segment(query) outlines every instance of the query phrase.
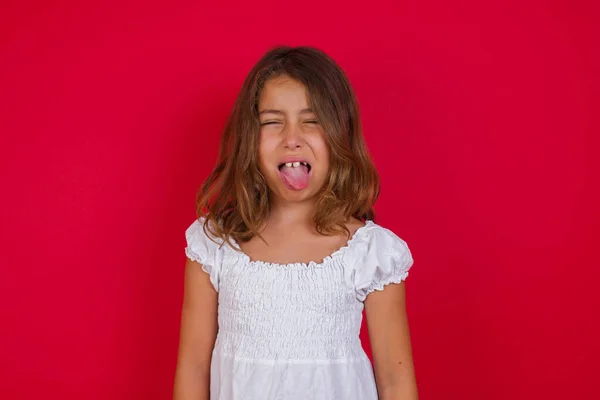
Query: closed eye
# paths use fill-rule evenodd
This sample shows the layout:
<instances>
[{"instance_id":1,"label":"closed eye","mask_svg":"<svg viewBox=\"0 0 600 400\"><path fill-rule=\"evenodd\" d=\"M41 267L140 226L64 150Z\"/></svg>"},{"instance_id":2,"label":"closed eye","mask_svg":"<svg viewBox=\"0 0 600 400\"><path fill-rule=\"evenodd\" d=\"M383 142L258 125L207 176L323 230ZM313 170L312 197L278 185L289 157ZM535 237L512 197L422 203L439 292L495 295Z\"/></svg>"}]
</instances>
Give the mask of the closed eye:
<instances>
[{"instance_id":1,"label":"closed eye","mask_svg":"<svg viewBox=\"0 0 600 400\"><path fill-rule=\"evenodd\" d=\"M320 123L316 120L307 120L309 121L305 121L305 123L313 124L317 124Z\"/></svg>"},{"instance_id":2,"label":"closed eye","mask_svg":"<svg viewBox=\"0 0 600 400\"><path fill-rule=\"evenodd\" d=\"M261 126L277 124L281 124L280 123L279 121L268 121L260 123Z\"/></svg>"}]
</instances>

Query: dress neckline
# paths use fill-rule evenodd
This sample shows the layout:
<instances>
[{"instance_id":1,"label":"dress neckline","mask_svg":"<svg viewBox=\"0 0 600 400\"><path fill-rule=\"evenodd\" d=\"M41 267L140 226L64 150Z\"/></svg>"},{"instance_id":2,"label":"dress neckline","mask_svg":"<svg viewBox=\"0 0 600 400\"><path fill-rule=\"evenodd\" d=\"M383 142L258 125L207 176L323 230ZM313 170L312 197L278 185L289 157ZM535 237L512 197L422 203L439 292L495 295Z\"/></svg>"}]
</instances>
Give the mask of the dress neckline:
<instances>
[{"instance_id":1,"label":"dress neckline","mask_svg":"<svg viewBox=\"0 0 600 400\"><path fill-rule=\"evenodd\" d=\"M371 227L376 224L371 220L366 220L364 225L358 228L347 242L341 247L325 257L320 261L281 263L270 262L261 260L254 260L242 250L238 243L232 238L229 240L240 250L230 249L233 251L249 265L273 268L319 268L324 266L331 262L334 259L340 256L353 246L354 243L359 240L362 235Z\"/></svg>"}]
</instances>

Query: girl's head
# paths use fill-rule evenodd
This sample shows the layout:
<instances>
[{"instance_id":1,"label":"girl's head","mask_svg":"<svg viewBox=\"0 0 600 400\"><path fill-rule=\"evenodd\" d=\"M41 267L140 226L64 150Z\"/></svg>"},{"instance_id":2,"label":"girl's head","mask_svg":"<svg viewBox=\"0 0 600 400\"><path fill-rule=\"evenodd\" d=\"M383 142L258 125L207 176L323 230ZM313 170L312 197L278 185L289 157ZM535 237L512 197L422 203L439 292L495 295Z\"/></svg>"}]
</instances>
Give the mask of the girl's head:
<instances>
[{"instance_id":1,"label":"girl's head","mask_svg":"<svg viewBox=\"0 0 600 400\"><path fill-rule=\"evenodd\" d=\"M363 139L358 107L354 93L343 71L332 59L321 51L310 47L278 47L266 53L250 72L243 85L223 133L217 165L201 189L197 205L199 214L206 216L211 223L207 226L214 234L226 239L230 236L239 241L245 241L256 235L268 216L272 207L282 203L307 202L314 205L314 220L318 231L323 233L348 232L345 225L349 218L374 219L373 206L379 194L379 180Z\"/></svg>"}]
</instances>

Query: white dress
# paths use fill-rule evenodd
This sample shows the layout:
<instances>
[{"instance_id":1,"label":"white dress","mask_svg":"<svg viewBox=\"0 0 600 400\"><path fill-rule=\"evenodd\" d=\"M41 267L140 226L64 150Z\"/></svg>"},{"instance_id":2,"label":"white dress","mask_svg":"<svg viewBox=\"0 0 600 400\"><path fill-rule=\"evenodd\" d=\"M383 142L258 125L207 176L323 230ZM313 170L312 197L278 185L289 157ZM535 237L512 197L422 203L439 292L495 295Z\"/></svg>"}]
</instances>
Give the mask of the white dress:
<instances>
[{"instance_id":1,"label":"white dress","mask_svg":"<svg viewBox=\"0 0 600 400\"><path fill-rule=\"evenodd\" d=\"M371 363L363 349L359 337L365 298L371 291L383 289L386 284L401 282L406 279L413 260L406 243L390 231L370 221L357 230L348 244L320 262L279 264L251 260L247 255L226 245L220 246L209 239L204 232L201 222L197 220L186 231L187 246L185 250L187 257L202 264L218 294L218 333L212 357L210 391L212 400L377 400L378 396Z\"/></svg>"}]
</instances>

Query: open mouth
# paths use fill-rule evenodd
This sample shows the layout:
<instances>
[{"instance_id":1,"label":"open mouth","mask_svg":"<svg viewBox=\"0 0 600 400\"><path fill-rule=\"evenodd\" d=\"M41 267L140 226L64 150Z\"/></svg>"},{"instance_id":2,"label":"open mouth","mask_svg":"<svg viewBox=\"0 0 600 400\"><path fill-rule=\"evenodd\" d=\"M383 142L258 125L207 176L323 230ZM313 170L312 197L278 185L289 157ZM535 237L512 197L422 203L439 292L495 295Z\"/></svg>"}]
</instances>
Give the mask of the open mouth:
<instances>
[{"instance_id":1,"label":"open mouth","mask_svg":"<svg viewBox=\"0 0 600 400\"><path fill-rule=\"evenodd\" d=\"M294 162L288 162L278 165L279 175L282 181L287 187L288 189L297 191L305 189L308 186L310 175L312 168L308 162L302 161L298 161Z\"/></svg>"},{"instance_id":2,"label":"open mouth","mask_svg":"<svg viewBox=\"0 0 600 400\"><path fill-rule=\"evenodd\" d=\"M302 167L306 168L307 173L310 173L311 169L311 165L309 163L305 162L290 162L286 163L283 163L278 166L279 171L282 171L283 167L292 168L298 168Z\"/></svg>"}]
</instances>

